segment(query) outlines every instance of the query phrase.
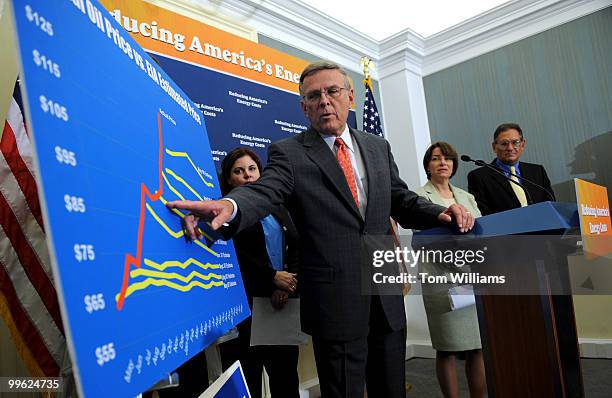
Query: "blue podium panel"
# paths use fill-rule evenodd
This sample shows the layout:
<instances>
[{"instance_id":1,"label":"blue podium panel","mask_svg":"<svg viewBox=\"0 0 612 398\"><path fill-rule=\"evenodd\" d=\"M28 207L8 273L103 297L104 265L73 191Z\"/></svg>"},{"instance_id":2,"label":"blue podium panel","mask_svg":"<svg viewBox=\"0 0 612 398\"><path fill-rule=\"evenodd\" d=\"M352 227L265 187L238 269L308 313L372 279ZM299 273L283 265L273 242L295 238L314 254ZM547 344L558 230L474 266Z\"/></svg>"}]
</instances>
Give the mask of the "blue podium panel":
<instances>
[{"instance_id":1,"label":"blue podium panel","mask_svg":"<svg viewBox=\"0 0 612 398\"><path fill-rule=\"evenodd\" d=\"M576 204L559 202L541 202L526 207L513 209L477 218L473 228L468 234L459 234L455 228L450 226L439 227L421 231L415 232L413 242L420 243L435 240L434 236L451 236L455 235L460 238L469 239L475 237L490 237L517 234L542 233L547 232L552 235L556 231L579 227L578 214Z\"/></svg>"},{"instance_id":2,"label":"blue podium panel","mask_svg":"<svg viewBox=\"0 0 612 398\"><path fill-rule=\"evenodd\" d=\"M164 202L178 199L197 200L220 197L220 192L202 115L196 106L187 96L111 17L96 0L42 1L13 0L22 69L22 85L33 140L47 233L72 361L81 394L87 397L131 397L145 390L249 315L249 311L232 243L220 241L186 243L180 221L184 213L167 211Z\"/></svg>"}]
</instances>

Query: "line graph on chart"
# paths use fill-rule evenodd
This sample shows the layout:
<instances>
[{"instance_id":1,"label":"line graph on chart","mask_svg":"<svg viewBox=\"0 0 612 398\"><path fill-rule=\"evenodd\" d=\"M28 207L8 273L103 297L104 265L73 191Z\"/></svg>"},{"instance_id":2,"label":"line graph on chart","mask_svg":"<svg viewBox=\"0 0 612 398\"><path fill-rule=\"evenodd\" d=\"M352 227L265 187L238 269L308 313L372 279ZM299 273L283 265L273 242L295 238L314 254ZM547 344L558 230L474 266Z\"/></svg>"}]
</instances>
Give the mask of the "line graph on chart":
<instances>
[{"instance_id":1,"label":"line graph on chart","mask_svg":"<svg viewBox=\"0 0 612 398\"><path fill-rule=\"evenodd\" d=\"M164 147L161 114L157 113L159 148L157 175L157 187L151 189L144 183L140 183L140 194L138 227L134 251L125 254L121 287L115 297L117 309L122 310L127 298L152 288L163 288L185 293L195 289L207 290L224 287L224 277L221 272L223 265L220 261L225 255L211 248L214 243L212 239L207 239L208 245L198 240L193 242L201 251L196 257L189 256L185 259L160 259L155 257L155 253L148 255L143 254L143 243L151 228L145 230L147 218L154 221L153 226L157 227L157 232L162 231L168 238L179 239L184 238L184 230L171 227L162 215L168 211L165 206L168 200L204 200L208 198L205 192L214 188L214 184L207 180L205 172L197 166L188 153ZM172 213L182 219L187 214L173 208ZM164 160L167 155L168 161L174 161L175 167L166 166ZM182 171L176 172L178 166Z\"/></svg>"}]
</instances>

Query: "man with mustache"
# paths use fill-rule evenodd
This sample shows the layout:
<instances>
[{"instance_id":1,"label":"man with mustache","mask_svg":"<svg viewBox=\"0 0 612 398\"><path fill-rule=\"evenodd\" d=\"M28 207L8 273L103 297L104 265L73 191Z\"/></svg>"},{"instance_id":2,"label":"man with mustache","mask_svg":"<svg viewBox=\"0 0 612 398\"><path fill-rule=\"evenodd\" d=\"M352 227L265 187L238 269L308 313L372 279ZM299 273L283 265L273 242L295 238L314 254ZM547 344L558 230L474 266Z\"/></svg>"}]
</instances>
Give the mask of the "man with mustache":
<instances>
[{"instance_id":1,"label":"man with mustache","mask_svg":"<svg viewBox=\"0 0 612 398\"><path fill-rule=\"evenodd\" d=\"M481 167L468 173L468 190L475 198L483 216L544 201L554 200L554 194L544 167L540 165L519 161L526 144L521 127L515 123L505 123L498 126L495 131L492 147L497 157L491 162L492 166L498 169L509 178L513 179L520 183L522 187L509 181L500 174L487 167ZM550 194L531 183L529 181L536 183L546 189ZM510 175L514 173L517 177ZM523 180L522 177L530 181Z\"/></svg>"}]
</instances>

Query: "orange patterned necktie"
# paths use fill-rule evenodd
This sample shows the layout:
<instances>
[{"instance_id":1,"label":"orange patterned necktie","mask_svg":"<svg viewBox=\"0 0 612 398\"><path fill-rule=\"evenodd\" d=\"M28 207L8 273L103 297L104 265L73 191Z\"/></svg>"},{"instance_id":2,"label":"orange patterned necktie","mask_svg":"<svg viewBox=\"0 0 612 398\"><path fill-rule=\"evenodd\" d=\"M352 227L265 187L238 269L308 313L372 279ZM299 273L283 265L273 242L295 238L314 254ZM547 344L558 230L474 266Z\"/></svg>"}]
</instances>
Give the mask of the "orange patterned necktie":
<instances>
[{"instance_id":1,"label":"orange patterned necktie","mask_svg":"<svg viewBox=\"0 0 612 398\"><path fill-rule=\"evenodd\" d=\"M358 197L356 181L350 158L345 142L340 138L336 138L334 145L337 147L337 159L346 179L352 195L355 202L359 209L359 201Z\"/></svg>"}]
</instances>

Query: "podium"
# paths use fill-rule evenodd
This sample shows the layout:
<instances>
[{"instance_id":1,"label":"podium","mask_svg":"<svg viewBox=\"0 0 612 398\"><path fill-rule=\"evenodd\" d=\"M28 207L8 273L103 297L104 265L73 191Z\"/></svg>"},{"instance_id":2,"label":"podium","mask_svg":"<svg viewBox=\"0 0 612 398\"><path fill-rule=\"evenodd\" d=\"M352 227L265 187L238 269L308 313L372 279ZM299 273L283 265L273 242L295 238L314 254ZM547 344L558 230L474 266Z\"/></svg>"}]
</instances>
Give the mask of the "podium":
<instances>
[{"instance_id":1,"label":"podium","mask_svg":"<svg viewBox=\"0 0 612 398\"><path fill-rule=\"evenodd\" d=\"M469 234L460 234L449 226L416 232L413 237L413 247L449 246L455 249L470 248L485 248L487 261L471 270L483 276L504 274L506 281L503 285L482 285L475 282L474 287L489 397L584 397L584 393L574 312L569 279L567 256L575 251L579 225L578 212L575 204L552 202L544 202L479 218Z\"/></svg>"}]
</instances>

